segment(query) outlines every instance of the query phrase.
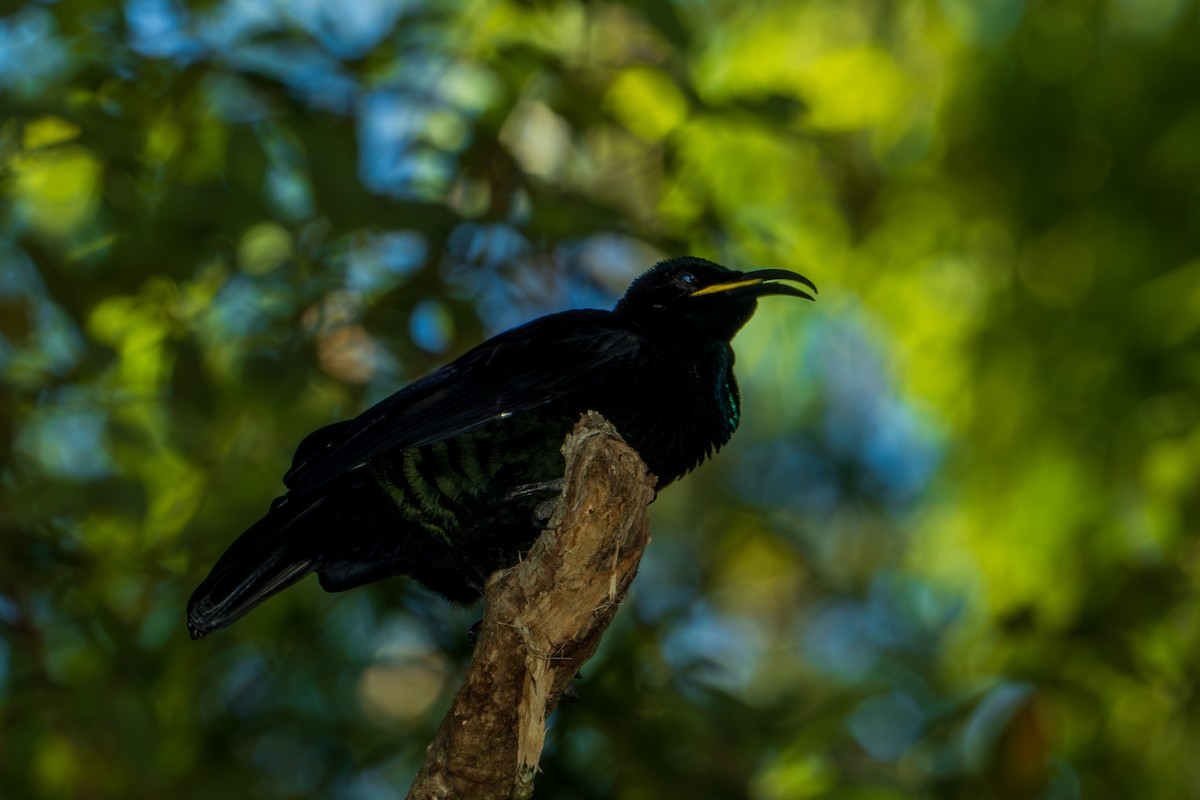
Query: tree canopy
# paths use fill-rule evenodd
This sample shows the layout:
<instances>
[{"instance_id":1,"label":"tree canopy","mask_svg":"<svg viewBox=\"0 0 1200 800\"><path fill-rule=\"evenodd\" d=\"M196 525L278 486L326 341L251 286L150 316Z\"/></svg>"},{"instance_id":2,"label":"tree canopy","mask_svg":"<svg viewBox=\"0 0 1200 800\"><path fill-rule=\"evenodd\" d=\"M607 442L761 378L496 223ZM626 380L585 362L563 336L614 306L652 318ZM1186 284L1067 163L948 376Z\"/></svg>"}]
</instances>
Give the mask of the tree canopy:
<instances>
[{"instance_id":1,"label":"tree canopy","mask_svg":"<svg viewBox=\"0 0 1200 800\"><path fill-rule=\"evenodd\" d=\"M822 290L816 305L766 301L736 341L743 427L716 458L657 498L643 570L578 688L582 700L552 717L538 798L1181 798L1200 792L1200 611L1200 99L1200 6L1189 0L710 0L196 1L24 2L0 16L0 781L5 796L37 798L402 798L470 654L467 631L479 610L455 608L402 580L329 596L307 580L205 642L189 642L182 613L188 594L226 545L267 508L297 442L314 427L350 416L492 334L551 310L610 306L633 277L660 257L690 253L740 268L785 267L806 273Z\"/></svg>"}]
</instances>

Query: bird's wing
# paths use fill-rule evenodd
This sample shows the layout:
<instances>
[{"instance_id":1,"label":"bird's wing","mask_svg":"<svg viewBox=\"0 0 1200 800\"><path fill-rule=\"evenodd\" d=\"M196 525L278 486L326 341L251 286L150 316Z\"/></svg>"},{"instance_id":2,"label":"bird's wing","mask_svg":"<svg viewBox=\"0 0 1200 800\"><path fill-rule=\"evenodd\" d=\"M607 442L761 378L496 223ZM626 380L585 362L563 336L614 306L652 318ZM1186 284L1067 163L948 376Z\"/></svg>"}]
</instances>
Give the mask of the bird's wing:
<instances>
[{"instance_id":1,"label":"bird's wing","mask_svg":"<svg viewBox=\"0 0 1200 800\"><path fill-rule=\"evenodd\" d=\"M634 362L644 340L640 334L606 311L574 311L543 317L488 340L450 364L400 390L353 419L321 428L302 441L284 481L292 495L306 494L363 465L382 453L429 445L512 413L527 411L611 380L625 365Z\"/></svg>"}]
</instances>

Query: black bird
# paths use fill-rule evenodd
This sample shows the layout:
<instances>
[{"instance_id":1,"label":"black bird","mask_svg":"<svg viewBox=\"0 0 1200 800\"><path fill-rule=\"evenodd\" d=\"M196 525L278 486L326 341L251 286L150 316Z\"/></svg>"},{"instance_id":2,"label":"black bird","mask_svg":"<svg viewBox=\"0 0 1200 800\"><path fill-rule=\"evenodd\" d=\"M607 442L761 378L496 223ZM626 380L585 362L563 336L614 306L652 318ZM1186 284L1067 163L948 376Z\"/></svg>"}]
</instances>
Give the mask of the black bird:
<instances>
[{"instance_id":1,"label":"black bird","mask_svg":"<svg viewBox=\"0 0 1200 800\"><path fill-rule=\"evenodd\" d=\"M512 564L530 547L552 512L565 469L560 446L583 412L594 409L609 419L657 477L659 490L689 471L726 443L738 425L740 409L731 339L755 312L758 297L780 294L812 300L812 295L779 280L798 282L816 291L811 281L795 272L773 269L741 273L693 256L662 261L634 281L613 311L575 310L549 315L493 337L446 366L400 390L354 419L320 428L302 441L283 480L288 491L273 501L268 512L231 545L190 599L187 624L193 639L230 624L274 594L314 571L327 591L340 591L392 576L407 575L455 602L470 602L480 598L487 575Z\"/></svg>"}]
</instances>

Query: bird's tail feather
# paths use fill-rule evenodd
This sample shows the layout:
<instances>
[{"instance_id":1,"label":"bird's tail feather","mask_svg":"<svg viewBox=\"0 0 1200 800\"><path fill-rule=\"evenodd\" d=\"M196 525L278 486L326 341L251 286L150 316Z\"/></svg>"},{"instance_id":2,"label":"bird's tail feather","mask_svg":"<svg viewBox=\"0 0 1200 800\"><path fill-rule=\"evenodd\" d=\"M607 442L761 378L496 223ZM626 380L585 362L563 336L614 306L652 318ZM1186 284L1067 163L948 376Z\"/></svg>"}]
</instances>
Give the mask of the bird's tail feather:
<instances>
[{"instance_id":1,"label":"bird's tail feather","mask_svg":"<svg viewBox=\"0 0 1200 800\"><path fill-rule=\"evenodd\" d=\"M317 568L320 564L309 554L301 524L320 502L293 514L288 503L277 501L269 512L240 536L215 565L209 575L194 592L188 604L187 623L192 639L198 639L235 621L273 595L295 583Z\"/></svg>"}]
</instances>

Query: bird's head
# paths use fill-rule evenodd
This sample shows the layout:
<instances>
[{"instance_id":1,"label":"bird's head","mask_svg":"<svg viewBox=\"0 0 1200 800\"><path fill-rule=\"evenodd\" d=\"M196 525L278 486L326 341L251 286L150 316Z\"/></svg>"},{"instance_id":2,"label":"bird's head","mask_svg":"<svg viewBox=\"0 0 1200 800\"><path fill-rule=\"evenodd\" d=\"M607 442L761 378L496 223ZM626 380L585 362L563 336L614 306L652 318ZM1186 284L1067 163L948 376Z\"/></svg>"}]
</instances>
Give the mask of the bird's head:
<instances>
[{"instance_id":1,"label":"bird's head","mask_svg":"<svg viewBox=\"0 0 1200 800\"><path fill-rule=\"evenodd\" d=\"M770 295L784 295L813 300L812 294L781 281L790 281L802 284L816 293L816 288L810 280L797 273L780 269L767 269L748 272L740 272L700 258L687 256L661 261L634 281L616 307L616 313L636 319L640 323L656 327L663 325L695 329L701 333L729 341L753 314L759 297Z\"/></svg>"}]
</instances>

